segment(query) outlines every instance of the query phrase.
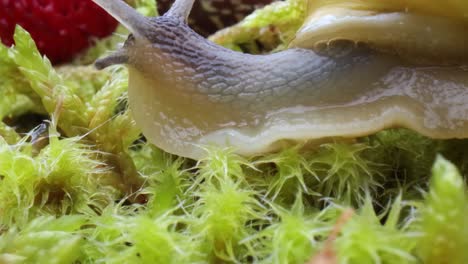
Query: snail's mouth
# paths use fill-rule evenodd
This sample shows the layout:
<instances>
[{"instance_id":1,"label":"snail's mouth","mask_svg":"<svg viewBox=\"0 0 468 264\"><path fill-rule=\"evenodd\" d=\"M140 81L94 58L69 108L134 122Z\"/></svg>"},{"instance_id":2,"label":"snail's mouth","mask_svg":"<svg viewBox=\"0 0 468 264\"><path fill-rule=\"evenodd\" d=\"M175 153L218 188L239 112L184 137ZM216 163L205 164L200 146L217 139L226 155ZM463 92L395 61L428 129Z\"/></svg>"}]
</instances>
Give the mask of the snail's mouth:
<instances>
[{"instance_id":1,"label":"snail's mouth","mask_svg":"<svg viewBox=\"0 0 468 264\"><path fill-rule=\"evenodd\" d=\"M108 56L103 58L101 58L95 61L95 67L100 70L110 66L112 65L121 64L127 64L129 59L129 57L126 50L124 49L119 49Z\"/></svg>"}]
</instances>

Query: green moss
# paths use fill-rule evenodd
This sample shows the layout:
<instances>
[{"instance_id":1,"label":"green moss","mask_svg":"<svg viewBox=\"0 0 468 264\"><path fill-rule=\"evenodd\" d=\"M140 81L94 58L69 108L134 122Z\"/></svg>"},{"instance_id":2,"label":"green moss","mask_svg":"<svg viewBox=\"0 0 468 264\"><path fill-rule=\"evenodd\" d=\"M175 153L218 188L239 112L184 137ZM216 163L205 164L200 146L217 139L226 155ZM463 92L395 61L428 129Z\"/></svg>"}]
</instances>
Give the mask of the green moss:
<instances>
[{"instance_id":1,"label":"green moss","mask_svg":"<svg viewBox=\"0 0 468 264\"><path fill-rule=\"evenodd\" d=\"M93 229L85 230L89 233L87 243L82 246L84 253L82 258L84 262L91 263L185 263L201 261L204 257L200 250L200 243L194 238L176 230L177 225L180 219L165 215L155 218L150 217L143 214L138 216L132 215L122 215L118 211L106 210L103 215L99 217L95 217L91 223L96 225Z\"/></svg>"},{"instance_id":2,"label":"green moss","mask_svg":"<svg viewBox=\"0 0 468 264\"><path fill-rule=\"evenodd\" d=\"M278 205L272 204L271 205L274 216L265 228L256 234L246 239L246 241L252 240L255 241L256 254L254 256L256 260L262 263L305 263L321 247L321 242L331 229L324 216L328 213L329 208L325 209L320 213L315 210L312 211L303 204L303 201L299 192L295 201L290 208L285 208Z\"/></svg>"},{"instance_id":3,"label":"green moss","mask_svg":"<svg viewBox=\"0 0 468 264\"><path fill-rule=\"evenodd\" d=\"M425 201L421 209L420 228L424 238L419 241L418 250L420 256L425 263L467 263L468 259L468 254L465 250L468 245L468 202L466 192L466 185L455 166L440 156L438 156L433 168L433 174L430 183L429 191L426 195Z\"/></svg>"},{"instance_id":4,"label":"green moss","mask_svg":"<svg viewBox=\"0 0 468 264\"><path fill-rule=\"evenodd\" d=\"M285 1L278 1L257 10L247 17L242 21L235 25L219 31L210 37L211 40L226 47L237 50L241 50L244 46L249 53L258 53L271 50L274 49L278 50L286 48L288 43L294 38L295 34L302 24L305 19L306 13L306 1L300 0L289 0ZM261 43L263 47L258 47L257 42Z\"/></svg>"},{"instance_id":5,"label":"green moss","mask_svg":"<svg viewBox=\"0 0 468 264\"><path fill-rule=\"evenodd\" d=\"M2 225L7 227L11 226L15 223L26 224L30 219L28 210L34 203L36 193L34 188L37 182L37 173L39 170L39 165L31 156L30 150L19 147L13 147L9 145L4 141L0 139L0 173L1 177L0 194L1 201L0 206L1 217L0 218Z\"/></svg>"},{"instance_id":6,"label":"green moss","mask_svg":"<svg viewBox=\"0 0 468 264\"><path fill-rule=\"evenodd\" d=\"M32 150L31 145L25 142L15 145L9 145L4 141L0 141L0 174L2 178L0 185L0 196L2 200L0 207L2 214L0 223L7 226L15 224L21 227L38 215L46 214L59 215L77 212L85 214L91 214L113 199L116 192L113 188L104 186L99 189L100 178L108 169L105 164L95 159L97 153L85 145L78 142L78 138L58 139L51 136L49 144L35 156Z\"/></svg>"},{"instance_id":7,"label":"green moss","mask_svg":"<svg viewBox=\"0 0 468 264\"><path fill-rule=\"evenodd\" d=\"M49 217L39 217L31 221L23 229L11 228L0 237L0 262L5 263L52 263L56 264L65 263L71 263L79 258L81 254L81 247L83 243L83 238L79 233L79 229L87 220L81 216L63 216L59 218Z\"/></svg>"},{"instance_id":8,"label":"green moss","mask_svg":"<svg viewBox=\"0 0 468 264\"><path fill-rule=\"evenodd\" d=\"M147 185L140 193L146 197L147 201L147 208L149 213L153 215L160 215L166 213L179 204L184 197L184 191L190 186L187 182L187 178L191 175L183 168L184 164L184 160L179 158L177 159L166 153L152 146L145 144L137 151L133 151L133 158L139 171L144 175L147 180Z\"/></svg>"},{"instance_id":9,"label":"green moss","mask_svg":"<svg viewBox=\"0 0 468 264\"><path fill-rule=\"evenodd\" d=\"M307 156L300 152L301 146L296 146L261 158L254 163L269 175L263 179L267 190L266 195L273 201L277 200L293 202L298 192L308 195L313 195L318 196L320 194L312 190L318 182L318 176L316 172L312 170L308 156Z\"/></svg>"},{"instance_id":10,"label":"green moss","mask_svg":"<svg viewBox=\"0 0 468 264\"><path fill-rule=\"evenodd\" d=\"M405 222L400 222L399 217L402 204L401 198L397 197L391 207L390 212L378 216L373 207L371 198L368 197L359 211L344 227L341 235L336 242L336 246L341 263L417 263L417 258L411 253L416 245L416 241L420 236L418 232L413 232ZM412 221L412 219L406 219L406 221Z\"/></svg>"},{"instance_id":11,"label":"green moss","mask_svg":"<svg viewBox=\"0 0 468 264\"><path fill-rule=\"evenodd\" d=\"M369 146L362 144L356 144L340 143L335 143L322 145L319 150L311 159L311 167L316 171L319 176L319 180L318 187L322 195L326 197L333 197L346 204L358 203L363 201L367 191L375 192L382 184L382 175L377 168L378 166L368 159L364 158L363 152L367 150Z\"/></svg>"},{"instance_id":12,"label":"green moss","mask_svg":"<svg viewBox=\"0 0 468 264\"><path fill-rule=\"evenodd\" d=\"M254 223L262 217L261 213L264 209L255 198L255 192L247 188L242 188L240 183L230 179L221 179L217 185L210 183L204 184L195 195L199 198L193 205L192 213L196 220L192 229L192 233L197 233L204 238L204 250L208 256L213 255L214 258L226 261L235 261L241 258L241 256L249 254L252 247L248 244L241 244L240 241L255 232Z\"/></svg>"}]
</instances>

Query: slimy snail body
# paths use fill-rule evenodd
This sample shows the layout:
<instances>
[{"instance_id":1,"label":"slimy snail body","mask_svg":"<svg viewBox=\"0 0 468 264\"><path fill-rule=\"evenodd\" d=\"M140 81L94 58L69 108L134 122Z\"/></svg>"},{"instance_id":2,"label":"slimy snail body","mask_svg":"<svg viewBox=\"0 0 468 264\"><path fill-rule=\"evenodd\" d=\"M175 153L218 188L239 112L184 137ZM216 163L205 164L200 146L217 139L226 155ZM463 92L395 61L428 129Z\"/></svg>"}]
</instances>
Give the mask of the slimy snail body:
<instances>
[{"instance_id":1,"label":"slimy snail body","mask_svg":"<svg viewBox=\"0 0 468 264\"><path fill-rule=\"evenodd\" d=\"M204 157L204 145L232 146L242 155L252 155L273 150L284 140L300 142L331 137L356 137L370 134L389 127L404 126L432 138L468 138L468 71L466 67L454 65L420 65L392 53L383 52L347 41L337 41L332 45L319 45L321 40L316 40L315 50L295 47L268 55L250 55L229 50L208 41L191 30L185 23L194 0L177 0L171 9L163 16L147 19L120 0L94 0L129 29L132 33L122 49L96 62L98 68L123 63L129 67L129 103L136 121L149 141L170 153L197 159Z\"/></svg>"}]
</instances>

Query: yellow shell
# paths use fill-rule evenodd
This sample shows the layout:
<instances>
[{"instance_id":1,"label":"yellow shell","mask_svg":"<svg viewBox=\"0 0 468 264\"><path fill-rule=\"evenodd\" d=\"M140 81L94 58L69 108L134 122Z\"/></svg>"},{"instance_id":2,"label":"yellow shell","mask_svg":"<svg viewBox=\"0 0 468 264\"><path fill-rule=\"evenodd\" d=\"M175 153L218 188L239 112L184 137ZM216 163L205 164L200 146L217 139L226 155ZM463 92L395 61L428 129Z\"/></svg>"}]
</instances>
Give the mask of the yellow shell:
<instances>
[{"instance_id":1,"label":"yellow shell","mask_svg":"<svg viewBox=\"0 0 468 264\"><path fill-rule=\"evenodd\" d=\"M457 19L467 21L468 19L468 2L465 0L308 0L308 7L310 12L322 8L339 7L351 10L356 10L378 12L382 13L397 12L413 13L443 17L448 17L452 19Z\"/></svg>"},{"instance_id":2,"label":"yellow shell","mask_svg":"<svg viewBox=\"0 0 468 264\"><path fill-rule=\"evenodd\" d=\"M396 0L392 1L370 0L310 0L308 4L308 16L304 24L297 33L296 37L291 44L291 47L299 47L313 49L320 49L321 45L330 43L335 40L349 40L356 43L363 43L375 49L386 52L395 53L414 62L436 62L440 64L457 64L468 61L468 1L456 0L443 1L439 0Z\"/></svg>"}]
</instances>

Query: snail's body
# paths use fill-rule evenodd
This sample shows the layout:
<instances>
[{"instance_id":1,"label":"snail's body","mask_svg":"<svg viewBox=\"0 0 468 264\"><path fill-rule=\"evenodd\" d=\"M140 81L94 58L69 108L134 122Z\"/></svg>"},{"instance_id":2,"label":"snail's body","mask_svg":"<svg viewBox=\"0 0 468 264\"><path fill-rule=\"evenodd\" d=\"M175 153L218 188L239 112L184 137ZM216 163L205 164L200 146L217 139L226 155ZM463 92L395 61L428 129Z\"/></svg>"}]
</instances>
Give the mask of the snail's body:
<instances>
[{"instance_id":1,"label":"snail's body","mask_svg":"<svg viewBox=\"0 0 468 264\"><path fill-rule=\"evenodd\" d=\"M282 140L303 141L328 137L352 137L369 134L387 127L398 126L408 127L430 137L439 138L468 137L468 71L462 67L431 67L413 66L395 56L379 54L363 47L351 47L345 41L318 54L312 50L296 48L268 55L251 55L235 52L216 45L199 36L186 25L185 20L190 8L190 1L180 1L166 16L138 21L125 21L136 36L127 41L123 51L97 63L98 67L124 62L128 64L130 76L129 85L129 103L136 120L149 140L168 152L192 158L199 158L204 155L203 146L212 144L234 147L238 153L250 155L272 150ZM115 13L131 11L121 4L104 1L97 1ZM125 14L133 18L137 14Z\"/></svg>"}]
</instances>

